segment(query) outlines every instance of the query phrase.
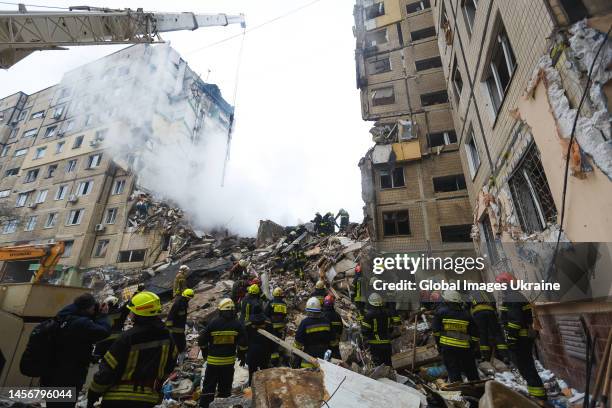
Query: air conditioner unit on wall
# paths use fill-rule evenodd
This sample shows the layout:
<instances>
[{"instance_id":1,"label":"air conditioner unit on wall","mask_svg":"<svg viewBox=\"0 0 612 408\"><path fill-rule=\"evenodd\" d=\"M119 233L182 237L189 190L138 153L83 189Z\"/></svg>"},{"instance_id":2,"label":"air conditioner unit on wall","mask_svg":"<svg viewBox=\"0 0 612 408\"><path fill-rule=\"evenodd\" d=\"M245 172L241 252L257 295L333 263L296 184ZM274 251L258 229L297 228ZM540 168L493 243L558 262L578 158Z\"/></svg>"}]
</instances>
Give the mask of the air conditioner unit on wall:
<instances>
[{"instance_id":1,"label":"air conditioner unit on wall","mask_svg":"<svg viewBox=\"0 0 612 408\"><path fill-rule=\"evenodd\" d=\"M76 194L71 194L68 199L68 202L72 203L76 203L78 200L78 198Z\"/></svg>"},{"instance_id":2,"label":"air conditioner unit on wall","mask_svg":"<svg viewBox=\"0 0 612 408\"><path fill-rule=\"evenodd\" d=\"M38 205L38 203L34 202L31 203L27 206L32 209L35 209Z\"/></svg>"},{"instance_id":3,"label":"air conditioner unit on wall","mask_svg":"<svg viewBox=\"0 0 612 408\"><path fill-rule=\"evenodd\" d=\"M95 227L95 231L97 232L101 232L105 230L105 225L101 224L97 224Z\"/></svg>"}]
</instances>

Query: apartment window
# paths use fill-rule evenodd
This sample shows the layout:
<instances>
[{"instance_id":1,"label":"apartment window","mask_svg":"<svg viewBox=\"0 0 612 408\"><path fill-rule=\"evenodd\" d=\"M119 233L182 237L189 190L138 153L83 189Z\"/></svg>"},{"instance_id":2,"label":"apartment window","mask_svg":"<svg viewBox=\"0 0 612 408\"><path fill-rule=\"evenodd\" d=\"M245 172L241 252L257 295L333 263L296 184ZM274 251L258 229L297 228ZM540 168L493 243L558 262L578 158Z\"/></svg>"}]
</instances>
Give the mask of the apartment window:
<instances>
[{"instance_id":1,"label":"apartment window","mask_svg":"<svg viewBox=\"0 0 612 408\"><path fill-rule=\"evenodd\" d=\"M0 198L5 198L9 196L10 196L11 192L10 188L5 190L1 190L0 193Z\"/></svg>"},{"instance_id":2,"label":"apartment window","mask_svg":"<svg viewBox=\"0 0 612 408\"><path fill-rule=\"evenodd\" d=\"M13 219L5 221L4 226L3 224L2 234L8 234L13 233L17 230L18 224L18 220L16 219Z\"/></svg>"},{"instance_id":3,"label":"apartment window","mask_svg":"<svg viewBox=\"0 0 612 408\"><path fill-rule=\"evenodd\" d=\"M532 143L525 153L520 164L515 171L509 180L509 184L514 204L517 210L519 222L524 232L529 233L545 230L547 223L555 223L557 218L557 210L544 171L536 145Z\"/></svg>"},{"instance_id":4,"label":"apartment window","mask_svg":"<svg viewBox=\"0 0 612 408\"><path fill-rule=\"evenodd\" d=\"M101 152L100 154L97 154L89 156L88 161L87 168L89 169L94 168L99 166L101 161L102 156Z\"/></svg>"},{"instance_id":5,"label":"apartment window","mask_svg":"<svg viewBox=\"0 0 612 408\"><path fill-rule=\"evenodd\" d=\"M28 150L28 148L23 148L15 151L14 156L17 157L22 156L26 154Z\"/></svg>"},{"instance_id":6,"label":"apartment window","mask_svg":"<svg viewBox=\"0 0 612 408\"><path fill-rule=\"evenodd\" d=\"M118 208L111 208L107 210L104 223L105 222L107 224L113 224L115 223L118 210Z\"/></svg>"},{"instance_id":7,"label":"apartment window","mask_svg":"<svg viewBox=\"0 0 612 408\"><path fill-rule=\"evenodd\" d=\"M447 103L448 101L448 95L446 90L441 90L443 91L438 91L430 93L420 95L421 103L423 107L430 106L438 104Z\"/></svg>"},{"instance_id":8,"label":"apartment window","mask_svg":"<svg viewBox=\"0 0 612 408\"><path fill-rule=\"evenodd\" d=\"M383 212L383 232L385 236L411 235L410 234L409 214L407 210L400 211Z\"/></svg>"},{"instance_id":9,"label":"apartment window","mask_svg":"<svg viewBox=\"0 0 612 408\"><path fill-rule=\"evenodd\" d=\"M70 120L68 121L67 121L65 126L64 131L67 132L71 131L74 127L75 122L74 120Z\"/></svg>"},{"instance_id":10,"label":"apartment window","mask_svg":"<svg viewBox=\"0 0 612 408\"><path fill-rule=\"evenodd\" d=\"M122 194L124 190L126 182L125 178L120 180L116 180L113 186L112 193L114 195Z\"/></svg>"},{"instance_id":11,"label":"apartment window","mask_svg":"<svg viewBox=\"0 0 612 408\"><path fill-rule=\"evenodd\" d=\"M461 74L458 68L457 61L456 57L455 57L452 70L452 81L455 93L456 99L459 100L462 91L463 85Z\"/></svg>"},{"instance_id":12,"label":"apartment window","mask_svg":"<svg viewBox=\"0 0 612 408\"><path fill-rule=\"evenodd\" d=\"M86 126L90 126L93 122L94 121L94 117L93 114L87 114L85 120L84 125Z\"/></svg>"},{"instance_id":13,"label":"apartment window","mask_svg":"<svg viewBox=\"0 0 612 408\"><path fill-rule=\"evenodd\" d=\"M455 143L457 142L457 137L455 131L449 130L449 131L430 133L427 135L428 145L431 148L439 146L443 146Z\"/></svg>"},{"instance_id":14,"label":"apartment window","mask_svg":"<svg viewBox=\"0 0 612 408\"><path fill-rule=\"evenodd\" d=\"M65 108L65 105L61 105L63 106L59 106L54 109L53 116L54 119L58 119L61 118Z\"/></svg>"},{"instance_id":15,"label":"apartment window","mask_svg":"<svg viewBox=\"0 0 612 408\"><path fill-rule=\"evenodd\" d=\"M438 68L442 66L442 63L440 57L431 57L433 58L422 59L424 60L415 61L415 66L417 71L420 71L429 69Z\"/></svg>"},{"instance_id":16,"label":"apartment window","mask_svg":"<svg viewBox=\"0 0 612 408\"><path fill-rule=\"evenodd\" d=\"M379 2L365 8L365 16L366 20L374 19L375 18L381 16L385 14L384 3L385 2Z\"/></svg>"},{"instance_id":17,"label":"apartment window","mask_svg":"<svg viewBox=\"0 0 612 408\"><path fill-rule=\"evenodd\" d=\"M42 111L33 112L30 118L31 119L36 119L43 118L44 116L45 111L44 110L40 110Z\"/></svg>"},{"instance_id":18,"label":"apartment window","mask_svg":"<svg viewBox=\"0 0 612 408\"><path fill-rule=\"evenodd\" d=\"M405 186L404 175L404 167L397 167L390 171L388 170L380 170L380 179L381 189L385 189L396 188Z\"/></svg>"},{"instance_id":19,"label":"apartment window","mask_svg":"<svg viewBox=\"0 0 612 408\"><path fill-rule=\"evenodd\" d=\"M434 177L433 180L434 190L436 193L443 192L459 191L460 190L466 189L465 179L462 173L461 174L446 176L438 177Z\"/></svg>"},{"instance_id":20,"label":"apartment window","mask_svg":"<svg viewBox=\"0 0 612 408\"><path fill-rule=\"evenodd\" d=\"M476 15L477 4L477 0L462 0L461 5L462 12L464 16L469 35L471 35L473 31L475 17Z\"/></svg>"},{"instance_id":21,"label":"apartment window","mask_svg":"<svg viewBox=\"0 0 612 408\"><path fill-rule=\"evenodd\" d=\"M75 149L80 148L82 145L84 137L85 136L81 135L75 138L72 148Z\"/></svg>"},{"instance_id":22,"label":"apartment window","mask_svg":"<svg viewBox=\"0 0 612 408\"><path fill-rule=\"evenodd\" d=\"M66 240L68 241L64 241L64 246L65 248L63 253L61 257L64 258L70 257L71 255L74 244L74 240Z\"/></svg>"},{"instance_id":23,"label":"apartment window","mask_svg":"<svg viewBox=\"0 0 612 408\"><path fill-rule=\"evenodd\" d=\"M77 195L79 196L83 196L87 195L92 191L93 187L93 183L92 179L87 181L83 181L79 183L77 190Z\"/></svg>"},{"instance_id":24,"label":"apartment window","mask_svg":"<svg viewBox=\"0 0 612 408\"><path fill-rule=\"evenodd\" d=\"M38 130L34 128L35 129L30 129L23 133L22 137L25 138L33 137L37 135Z\"/></svg>"},{"instance_id":25,"label":"apartment window","mask_svg":"<svg viewBox=\"0 0 612 408\"><path fill-rule=\"evenodd\" d=\"M35 228L37 221L38 216L29 216L27 220L25 226L24 231L33 231Z\"/></svg>"},{"instance_id":26,"label":"apartment window","mask_svg":"<svg viewBox=\"0 0 612 408\"><path fill-rule=\"evenodd\" d=\"M13 128L10 133L9 138L11 138L11 139L16 137L19 132L19 128Z\"/></svg>"},{"instance_id":27,"label":"apartment window","mask_svg":"<svg viewBox=\"0 0 612 408\"><path fill-rule=\"evenodd\" d=\"M420 30L412 31L411 34L412 41L416 41L428 38L433 37L437 34L436 33L435 27L431 26L433 27L428 27Z\"/></svg>"},{"instance_id":28,"label":"apartment window","mask_svg":"<svg viewBox=\"0 0 612 408\"><path fill-rule=\"evenodd\" d=\"M71 210L68 214L66 221L66 226L78 225L80 224L84 213L84 209L77 209L75 210Z\"/></svg>"},{"instance_id":29,"label":"apartment window","mask_svg":"<svg viewBox=\"0 0 612 408\"><path fill-rule=\"evenodd\" d=\"M18 117L18 121L24 120L27 116L28 112L28 110L25 110L21 111Z\"/></svg>"},{"instance_id":30,"label":"apartment window","mask_svg":"<svg viewBox=\"0 0 612 408\"><path fill-rule=\"evenodd\" d=\"M16 202L15 207L21 207L25 206L29 196L29 192L24 192L26 193L20 193L18 194Z\"/></svg>"},{"instance_id":31,"label":"apartment window","mask_svg":"<svg viewBox=\"0 0 612 408\"><path fill-rule=\"evenodd\" d=\"M146 250L145 249L142 249L138 250L134 250L120 251L119 253L118 262L140 262L144 261L145 254Z\"/></svg>"},{"instance_id":32,"label":"apartment window","mask_svg":"<svg viewBox=\"0 0 612 408\"><path fill-rule=\"evenodd\" d=\"M471 234L472 226L471 224L464 224L462 225L440 226L440 230L442 242L472 242Z\"/></svg>"},{"instance_id":33,"label":"apartment window","mask_svg":"<svg viewBox=\"0 0 612 408\"><path fill-rule=\"evenodd\" d=\"M4 145L0 154L0 157L4 157L7 156L10 149L10 146L6 145L5 146Z\"/></svg>"},{"instance_id":34,"label":"apartment window","mask_svg":"<svg viewBox=\"0 0 612 408\"><path fill-rule=\"evenodd\" d=\"M372 100L373 106L379 106L393 104L395 103L394 87L390 87L386 87L377 89L372 92Z\"/></svg>"},{"instance_id":35,"label":"apartment window","mask_svg":"<svg viewBox=\"0 0 612 408\"><path fill-rule=\"evenodd\" d=\"M57 164L52 164L54 165L49 165L47 169L47 173L46 178L50 178L54 176L55 172L56 171L58 166Z\"/></svg>"},{"instance_id":36,"label":"apartment window","mask_svg":"<svg viewBox=\"0 0 612 408\"><path fill-rule=\"evenodd\" d=\"M108 133L109 130L106 128L104 129L96 130L94 139L97 141L103 141L106 137Z\"/></svg>"},{"instance_id":37,"label":"apartment window","mask_svg":"<svg viewBox=\"0 0 612 408\"><path fill-rule=\"evenodd\" d=\"M383 58L372 61L369 62L370 69L368 70L373 74L378 74L388 72L392 71L391 70L391 66L389 57L385 57L387 58Z\"/></svg>"},{"instance_id":38,"label":"apartment window","mask_svg":"<svg viewBox=\"0 0 612 408\"><path fill-rule=\"evenodd\" d=\"M108 246L110 241L106 239L102 239L97 242L94 252L93 257L96 257L101 258L106 256Z\"/></svg>"},{"instance_id":39,"label":"apartment window","mask_svg":"<svg viewBox=\"0 0 612 408\"><path fill-rule=\"evenodd\" d=\"M45 135L42 137L46 138L55 136L55 133L57 133L57 126L50 126L46 129L45 130Z\"/></svg>"},{"instance_id":40,"label":"apartment window","mask_svg":"<svg viewBox=\"0 0 612 408\"><path fill-rule=\"evenodd\" d=\"M5 171L5 176L10 176L17 175L19 171L19 168L12 168Z\"/></svg>"},{"instance_id":41,"label":"apartment window","mask_svg":"<svg viewBox=\"0 0 612 408\"><path fill-rule=\"evenodd\" d=\"M62 200L65 198L68 191L68 185L66 184L59 186L55 196L55 200Z\"/></svg>"},{"instance_id":42,"label":"apartment window","mask_svg":"<svg viewBox=\"0 0 612 408\"><path fill-rule=\"evenodd\" d=\"M582 0L560 0L562 7L569 19L569 23L572 24L585 18L592 16Z\"/></svg>"},{"instance_id":43,"label":"apartment window","mask_svg":"<svg viewBox=\"0 0 612 408\"><path fill-rule=\"evenodd\" d=\"M388 40L387 35L387 28L375 31L366 33L365 39L366 45L367 46L369 47L387 43Z\"/></svg>"},{"instance_id":44,"label":"apartment window","mask_svg":"<svg viewBox=\"0 0 612 408\"><path fill-rule=\"evenodd\" d=\"M27 172L26 175L24 182L25 183L29 183L35 181L39 173L39 169L32 169Z\"/></svg>"},{"instance_id":45,"label":"apartment window","mask_svg":"<svg viewBox=\"0 0 612 408\"><path fill-rule=\"evenodd\" d=\"M66 165L66 173L69 173L75 171L77 164L77 159L72 159L68 161Z\"/></svg>"},{"instance_id":46,"label":"apartment window","mask_svg":"<svg viewBox=\"0 0 612 408\"><path fill-rule=\"evenodd\" d=\"M43 228L54 228L57 223L57 221L58 213L54 212L56 213L49 213L51 214L47 215L47 219L45 222L45 227Z\"/></svg>"},{"instance_id":47,"label":"apartment window","mask_svg":"<svg viewBox=\"0 0 612 408\"><path fill-rule=\"evenodd\" d=\"M478 148L476 144L474 131L471 127L468 134L468 138L465 143L464 147L465 147L466 154L468 161L468 165L470 172L471 177L474 177L481 163Z\"/></svg>"},{"instance_id":48,"label":"apartment window","mask_svg":"<svg viewBox=\"0 0 612 408\"><path fill-rule=\"evenodd\" d=\"M56 144L55 154L60 154L63 150L65 145L65 141L61 141Z\"/></svg>"},{"instance_id":49,"label":"apartment window","mask_svg":"<svg viewBox=\"0 0 612 408\"><path fill-rule=\"evenodd\" d=\"M418 1L414 3L407 4L406 6L406 10L408 14L409 14L421 11L430 8L430 1L428 0L421 0L423 1Z\"/></svg>"},{"instance_id":50,"label":"apartment window","mask_svg":"<svg viewBox=\"0 0 612 408\"><path fill-rule=\"evenodd\" d=\"M44 147L40 147L36 148L33 159L36 160L44 157L46 152L46 146Z\"/></svg>"},{"instance_id":51,"label":"apartment window","mask_svg":"<svg viewBox=\"0 0 612 408\"><path fill-rule=\"evenodd\" d=\"M35 202L39 204L42 203L44 203L48 194L48 190L46 189L38 191Z\"/></svg>"},{"instance_id":52,"label":"apartment window","mask_svg":"<svg viewBox=\"0 0 612 408\"><path fill-rule=\"evenodd\" d=\"M504 28L502 26L499 33L495 38L492 47L491 59L489 62L488 72L484 81L487 87L495 114L499 111L511 79L516 67L516 60L511 46Z\"/></svg>"}]
</instances>

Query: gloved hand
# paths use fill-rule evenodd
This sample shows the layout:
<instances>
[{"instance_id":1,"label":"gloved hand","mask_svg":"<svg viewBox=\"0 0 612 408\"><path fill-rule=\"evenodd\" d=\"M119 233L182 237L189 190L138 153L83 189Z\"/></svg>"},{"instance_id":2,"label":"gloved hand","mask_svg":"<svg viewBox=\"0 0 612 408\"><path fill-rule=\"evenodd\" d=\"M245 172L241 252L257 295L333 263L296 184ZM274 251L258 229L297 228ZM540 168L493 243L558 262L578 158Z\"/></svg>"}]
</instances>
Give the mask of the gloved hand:
<instances>
[{"instance_id":1,"label":"gloved hand","mask_svg":"<svg viewBox=\"0 0 612 408\"><path fill-rule=\"evenodd\" d=\"M100 394L95 393L90 390L89 389L87 396L87 408L93 408L95 403L96 402L97 402L100 396Z\"/></svg>"}]
</instances>

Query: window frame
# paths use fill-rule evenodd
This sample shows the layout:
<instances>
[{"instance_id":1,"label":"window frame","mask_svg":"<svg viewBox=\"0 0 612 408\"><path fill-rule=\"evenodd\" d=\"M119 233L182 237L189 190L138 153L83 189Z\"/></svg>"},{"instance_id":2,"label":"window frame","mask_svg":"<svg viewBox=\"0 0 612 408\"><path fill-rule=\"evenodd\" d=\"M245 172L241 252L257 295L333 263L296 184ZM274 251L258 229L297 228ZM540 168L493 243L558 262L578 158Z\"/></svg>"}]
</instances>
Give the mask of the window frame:
<instances>
[{"instance_id":1,"label":"window frame","mask_svg":"<svg viewBox=\"0 0 612 408\"><path fill-rule=\"evenodd\" d=\"M397 166L390 170L386 169L379 169L379 183L381 191L401 188L405 188L406 184L404 166ZM401 172L402 185L396 185L396 172ZM383 187L383 177L389 177L390 187Z\"/></svg>"},{"instance_id":2,"label":"window frame","mask_svg":"<svg viewBox=\"0 0 612 408\"><path fill-rule=\"evenodd\" d=\"M482 163L480 153L478 149L478 145L475 138L475 134L474 130L472 126L470 126L464 145L464 150L466 154L471 179L474 180Z\"/></svg>"},{"instance_id":3,"label":"window frame","mask_svg":"<svg viewBox=\"0 0 612 408\"><path fill-rule=\"evenodd\" d=\"M99 239L96 243L93 254L92 253L92 258L105 258L108 252L108 248L110 244L110 240L108 239Z\"/></svg>"},{"instance_id":4,"label":"window frame","mask_svg":"<svg viewBox=\"0 0 612 408\"><path fill-rule=\"evenodd\" d=\"M67 215L66 220L65 226L70 227L68 226L73 226L80 225L82 221L85 210L84 208L80 208L78 209L73 209L69 211ZM76 217L76 222L74 222L73 223L75 215Z\"/></svg>"},{"instance_id":5,"label":"window frame","mask_svg":"<svg viewBox=\"0 0 612 408\"><path fill-rule=\"evenodd\" d=\"M105 214L104 220L104 224L112 225L116 223L116 221L118 213L118 207L114 207L112 208L108 208Z\"/></svg>"},{"instance_id":6,"label":"window frame","mask_svg":"<svg viewBox=\"0 0 612 408\"><path fill-rule=\"evenodd\" d=\"M33 231L36 227L38 215L32 215L28 217L27 222L26 222L24 227L24 231L28 232ZM33 219L33 223L32 221Z\"/></svg>"},{"instance_id":7,"label":"window frame","mask_svg":"<svg viewBox=\"0 0 612 408\"><path fill-rule=\"evenodd\" d=\"M52 213L48 213L47 218L45 221L44 229L54 228L57 224L57 220L59 219L59 212L50 212Z\"/></svg>"},{"instance_id":8,"label":"window frame","mask_svg":"<svg viewBox=\"0 0 612 408\"><path fill-rule=\"evenodd\" d=\"M383 211L381 215L382 215L382 224L383 226L382 231L384 237L393 237L410 236L412 233L410 223L410 214L408 209L403 209L401 210L397 210ZM387 233L387 222L393 222L395 233ZM400 222L405 222L407 227L407 233L401 233L400 230L402 229L399 225ZM384 220L386 215L393 215L393 220L388 221ZM405 221L398 219L401 213L405 213Z\"/></svg>"}]
</instances>

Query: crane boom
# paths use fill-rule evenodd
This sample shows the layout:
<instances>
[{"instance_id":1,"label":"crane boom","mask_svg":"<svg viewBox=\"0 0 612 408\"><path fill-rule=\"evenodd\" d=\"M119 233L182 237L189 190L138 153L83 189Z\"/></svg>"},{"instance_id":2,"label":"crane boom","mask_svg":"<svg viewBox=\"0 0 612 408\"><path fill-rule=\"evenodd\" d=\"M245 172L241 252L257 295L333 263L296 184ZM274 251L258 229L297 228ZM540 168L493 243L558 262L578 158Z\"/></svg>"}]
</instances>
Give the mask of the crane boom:
<instances>
[{"instance_id":1,"label":"crane boom","mask_svg":"<svg viewBox=\"0 0 612 408\"><path fill-rule=\"evenodd\" d=\"M18 11L0 11L0 68L7 69L33 52L39 50L60 50L67 46L148 43L162 42L159 33L186 30L194 30L201 27L224 26L231 24L240 24L245 27L244 15L177 13L168 13L146 12L141 9L133 10L115 10L86 7L73 7L67 12L27 11L21 4Z\"/></svg>"}]
</instances>

